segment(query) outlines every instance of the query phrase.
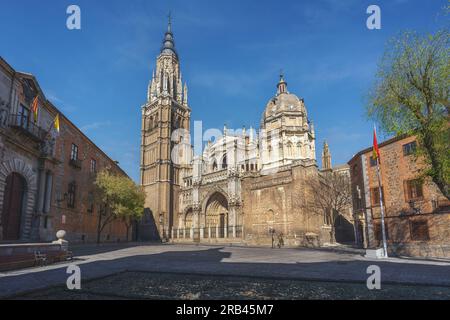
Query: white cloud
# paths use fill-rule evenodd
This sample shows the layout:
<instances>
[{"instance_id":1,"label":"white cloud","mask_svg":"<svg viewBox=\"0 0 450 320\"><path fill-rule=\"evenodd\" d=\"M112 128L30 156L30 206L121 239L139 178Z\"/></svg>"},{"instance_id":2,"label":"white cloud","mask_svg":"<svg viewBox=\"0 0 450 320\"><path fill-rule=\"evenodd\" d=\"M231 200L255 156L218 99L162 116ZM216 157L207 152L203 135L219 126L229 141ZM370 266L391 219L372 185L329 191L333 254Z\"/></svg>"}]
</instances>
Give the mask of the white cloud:
<instances>
[{"instance_id":1,"label":"white cloud","mask_svg":"<svg viewBox=\"0 0 450 320\"><path fill-rule=\"evenodd\" d=\"M91 130L95 130L101 127L109 126L111 125L111 121L107 120L109 121L97 122L96 122L84 125L79 128L84 132L90 131Z\"/></svg>"}]
</instances>

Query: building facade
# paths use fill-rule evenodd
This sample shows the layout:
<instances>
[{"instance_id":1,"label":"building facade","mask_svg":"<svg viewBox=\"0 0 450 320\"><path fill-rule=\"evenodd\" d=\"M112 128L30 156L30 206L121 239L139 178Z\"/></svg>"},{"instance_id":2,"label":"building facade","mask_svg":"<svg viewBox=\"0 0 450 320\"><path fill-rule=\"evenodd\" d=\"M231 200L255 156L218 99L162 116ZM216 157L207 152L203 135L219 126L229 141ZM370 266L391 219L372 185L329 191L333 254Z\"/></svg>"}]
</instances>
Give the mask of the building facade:
<instances>
[{"instance_id":1,"label":"building facade","mask_svg":"<svg viewBox=\"0 0 450 320\"><path fill-rule=\"evenodd\" d=\"M4 59L0 58L0 237L0 241L14 242L19 241L45 241L54 240L56 231L62 229L67 232L66 240L78 242L96 241L98 215L101 208L95 201L93 193L96 172L106 167L114 172L125 175L115 162L111 159L86 136L46 98L34 76L30 74L15 71ZM118 221L108 226L104 233L104 240L125 240L126 229L122 223ZM32 103L37 96L39 104L38 116L35 120L32 110ZM54 127L55 116L59 114L59 133Z\"/></svg>"},{"instance_id":2,"label":"building facade","mask_svg":"<svg viewBox=\"0 0 450 320\"><path fill-rule=\"evenodd\" d=\"M415 155L417 144L414 136L394 138L379 144L381 162L380 166L383 201L385 212L385 223L387 234L388 251L395 254L429 257L450 257L450 203L442 194L430 179L420 177L420 172L425 166L423 160ZM367 248L381 247L380 199L376 169L376 162L372 157L372 147L359 152L349 162L352 184L354 215L357 221L358 241Z\"/></svg>"},{"instance_id":3,"label":"building facade","mask_svg":"<svg viewBox=\"0 0 450 320\"><path fill-rule=\"evenodd\" d=\"M261 244L269 244L274 236L282 236L287 245L317 245L329 238L329 230L324 221L323 213L308 207L311 192L308 181L318 179L320 172L317 166L315 152L315 133L313 124L308 118L304 100L289 92L286 82L282 74L276 88L276 93L262 110L260 128L257 132L253 128L233 131L226 128L212 140L207 142L201 155L194 155L190 141L190 108L188 104L186 84L182 84L179 58L175 47L171 24L169 23L149 86L146 103L142 107L141 164L141 182L147 194L145 217L139 227L141 238L164 238L176 241L232 241Z\"/></svg>"}]
</instances>

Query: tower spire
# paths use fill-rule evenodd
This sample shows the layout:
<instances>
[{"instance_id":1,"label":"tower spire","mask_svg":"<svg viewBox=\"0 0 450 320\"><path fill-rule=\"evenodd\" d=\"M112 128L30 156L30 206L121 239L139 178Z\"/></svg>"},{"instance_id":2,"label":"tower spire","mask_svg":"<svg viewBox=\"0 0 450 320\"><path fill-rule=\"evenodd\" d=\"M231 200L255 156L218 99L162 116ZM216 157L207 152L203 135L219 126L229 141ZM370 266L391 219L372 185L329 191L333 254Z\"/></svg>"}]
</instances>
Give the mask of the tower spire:
<instances>
[{"instance_id":1,"label":"tower spire","mask_svg":"<svg viewBox=\"0 0 450 320\"><path fill-rule=\"evenodd\" d=\"M331 160L331 153L330 153L328 144L325 139L322 152L322 170L330 170L332 169Z\"/></svg>"},{"instance_id":2,"label":"tower spire","mask_svg":"<svg viewBox=\"0 0 450 320\"><path fill-rule=\"evenodd\" d=\"M172 31L172 15L170 11L169 10L168 19L168 23L167 30L165 33L161 50L161 54L170 54L176 56L174 57L178 57L176 52L175 47L174 39Z\"/></svg>"}]
</instances>

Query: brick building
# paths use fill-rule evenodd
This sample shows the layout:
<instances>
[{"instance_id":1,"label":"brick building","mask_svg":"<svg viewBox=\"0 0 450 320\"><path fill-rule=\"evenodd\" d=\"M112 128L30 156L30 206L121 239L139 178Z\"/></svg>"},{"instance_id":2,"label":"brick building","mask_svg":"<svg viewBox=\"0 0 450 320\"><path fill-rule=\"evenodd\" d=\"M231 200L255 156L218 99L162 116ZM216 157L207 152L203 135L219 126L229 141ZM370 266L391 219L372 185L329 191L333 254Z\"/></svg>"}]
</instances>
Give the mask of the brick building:
<instances>
[{"instance_id":1,"label":"brick building","mask_svg":"<svg viewBox=\"0 0 450 320\"><path fill-rule=\"evenodd\" d=\"M380 144L381 170L382 189L385 209L388 250L393 254L429 257L450 257L450 203L428 178L420 179L420 169L424 167L424 162L414 154L417 144L415 136L392 138ZM358 241L366 247L381 247L380 201L376 169L376 162L372 157L372 147L359 152L349 161L352 185L354 215L357 222L356 228Z\"/></svg>"},{"instance_id":2,"label":"brick building","mask_svg":"<svg viewBox=\"0 0 450 320\"><path fill-rule=\"evenodd\" d=\"M111 159L84 134L46 98L34 76L30 74L15 71L5 60L0 57L0 213L0 241L14 242L19 241L48 241L54 239L56 231L62 229L67 231L67 240L76 242L95 241L98 217L101 207L93 200L93 183L96 172L106 167L119 174L126 175L115 162ZM126 228L122 222L116 221L103 230L103 241L125 240ZM32 103L37 95L39 99L39 114L36 122L31 109ZM61 122L59 134L53 124L57 113Z\"/></svg>"}]
</instances>

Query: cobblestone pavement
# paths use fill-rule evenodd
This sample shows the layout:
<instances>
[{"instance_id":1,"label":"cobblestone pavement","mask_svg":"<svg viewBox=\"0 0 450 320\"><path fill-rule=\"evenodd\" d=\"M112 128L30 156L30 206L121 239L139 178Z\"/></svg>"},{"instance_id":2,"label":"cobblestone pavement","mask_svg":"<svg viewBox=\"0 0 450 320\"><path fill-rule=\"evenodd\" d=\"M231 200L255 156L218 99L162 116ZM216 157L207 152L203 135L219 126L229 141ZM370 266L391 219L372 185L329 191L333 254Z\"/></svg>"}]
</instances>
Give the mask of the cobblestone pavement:
<instances>
[{"instance_id":1,"label":"cobblestone pavement","mask_svg":"<svg viewBox=\"0 0 450 320\"><path fill-rule=\"evenodd\" d=\"M306 249L281 249L192 245L120 244L122 245L88 246L72 248L76 256L76 261L37 268L32 268L10 272L0 273L0 299L50 287L65 285L68 275L66 271L68 265L75 264L81 268L82 285L100 277L108 277L125 271L151 273L180 273L189 275L188 279L198 276L205 276L216 282L225 276L254 277L263 278L261 286L269 288L280 281L306 281L304 288L310 286L311 290L306 290L303 295L299 289L299 298L314 290L310 284L316 282L338 281L349 288L358 288L353 282L364 285L368 277L367 266L376 265L380 267L382 287L389 284L421 286L428 285L435 287L450 287L450 261L434 261L392 258L385 260L371 260L354 253ZM341 285L323 284L317 288L337 288ZM226 288L229 282L223 282ZM257 294L263 295L264 290Z\"/></svg>"},{"instance_id":2,"label":"cobblestone pavement","mask_svg":"<svg viewBox=\"0 0 450 320\"><path fill-rule=\"evenodd\" d=\"M141 272L125 272L105 278L91 281L83 285L80 290L69 290L63 287L48 289L16 297L16 299L63 299L67 300L84 299L184 299L188 300L205 299L235 299L241 300L261 299L324 299L328 300L353 299L423 299L446 300L450 299L450 287L392 285L383 285L380 290L368 290L365 283L348 283L267 279L259 278L208 276Z\"/></svg>"}]
</instances>

